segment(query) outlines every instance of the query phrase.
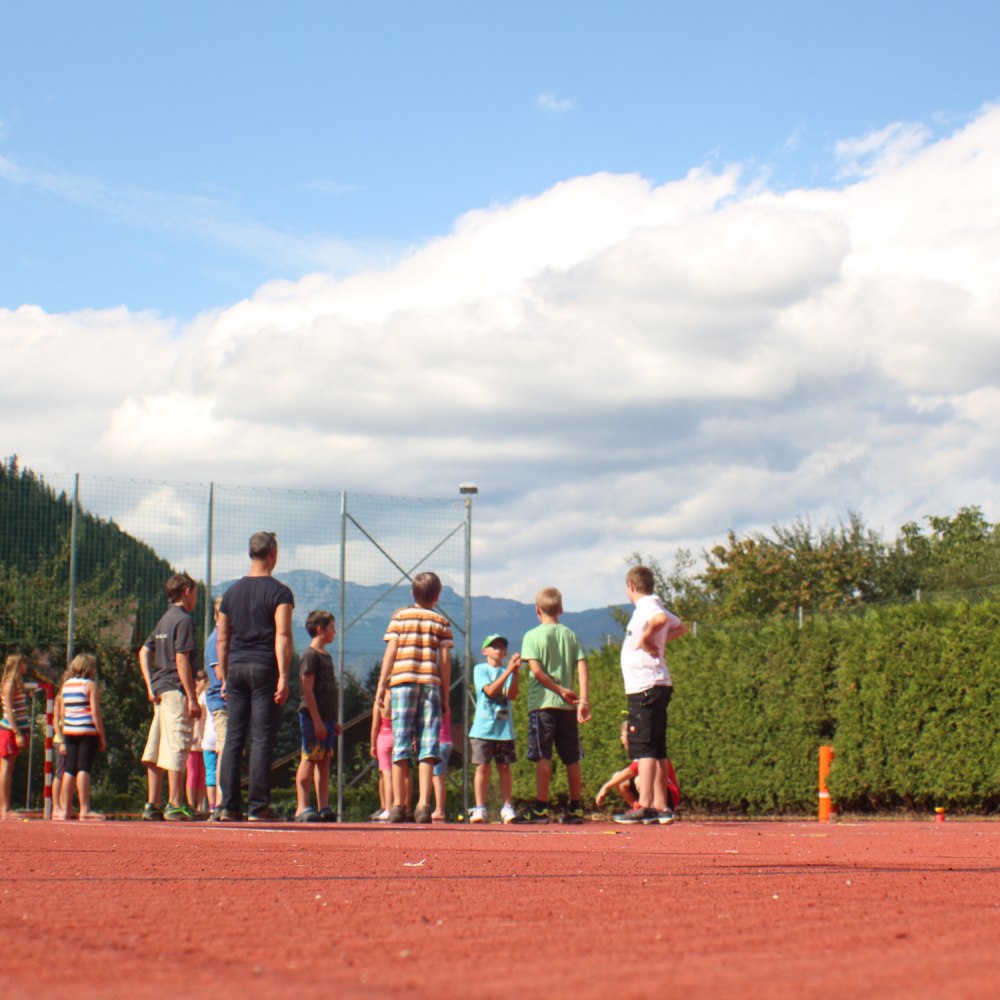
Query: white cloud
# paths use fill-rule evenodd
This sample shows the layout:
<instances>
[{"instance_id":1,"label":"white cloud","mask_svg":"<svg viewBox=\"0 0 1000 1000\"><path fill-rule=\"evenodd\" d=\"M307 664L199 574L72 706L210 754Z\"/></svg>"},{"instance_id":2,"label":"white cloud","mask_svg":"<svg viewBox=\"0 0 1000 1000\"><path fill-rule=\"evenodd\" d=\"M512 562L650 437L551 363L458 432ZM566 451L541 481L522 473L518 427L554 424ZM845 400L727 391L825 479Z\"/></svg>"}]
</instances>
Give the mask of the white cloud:
<instances>
[{"instance_id":1,"label":"white cloud","mask_svg":"<svg viewBox=\"0 0 1000 1000\"><path fill-rule=\"evenodd\" d=\"M817 523L856 508L889 532L906 520L976 502L998 520L1000 380L1000 108L990 108L951 136L931 143L917 126L897 126L842 146L858 178L843 188L778 192L742 185L739 170L699 171L658 187L634 175L599 174L567 180L540 195L460 217L451 233L416 249L393 265L338 278L322 273L262 286L252 298L181 327L149 315L116 311L49 315L34 307L0 312L0 339L10 388L0 399L5 448L39 469L417 495L452 495L461 480L477 481L474 590L528 599L544 582L560 584L573 608L619 599L623 558L636 549L668 559L679 544L693 548L808 511Z\"/></svg>"},{"instance_id":2,"label":"white cloud","mask_svg":"<svg viewBox=\"0 0 1000 1000\"><path fill-rule=\"evenodd\" d=\"M543 92L538 95L536 102L539 108L547 112L566 112L575 109L575 101L567 98L558 98L553 92Z\"/></svg>"}]
</instances>

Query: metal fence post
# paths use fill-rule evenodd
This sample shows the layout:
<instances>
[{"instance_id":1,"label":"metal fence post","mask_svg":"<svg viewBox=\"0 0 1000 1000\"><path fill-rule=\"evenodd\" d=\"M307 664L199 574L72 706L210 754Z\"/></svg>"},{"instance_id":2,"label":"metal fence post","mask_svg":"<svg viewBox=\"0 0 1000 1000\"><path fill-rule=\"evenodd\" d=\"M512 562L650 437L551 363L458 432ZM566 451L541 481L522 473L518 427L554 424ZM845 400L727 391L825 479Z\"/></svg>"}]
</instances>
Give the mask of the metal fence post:
<instances>
[{"instance_id":1,"label":"metal fence post","mask_svg":"<svg viewBox=\"0 0 1000 1000\"><path fill-rule=\"evenodd\" d=\"M75 479L71 525L71 543L69 577L68 615L67 624L67 653L66 662L68 666L74 656L75 602L77 563L78 519L79 499L79 473L75 473Z\"/></svg>"},{"instance_id":2,"label":"metal fence post","mask_svg":"<svg viewBox=\"0 0 1000 1000\"><path fill-rule=\"evenodd\" d=\"M344 741L343 727L344 715L345 632L346 560L347 502L347 493L342 490L341 495L340 581L339 587L338 654L337 683L338 687L338 723L340 730L338 737L337 764L337 814L339 822L343 822L343 763Z\"/></svg>"},{"instance_id":3,"label":"metal fence post","mask_svg":"<svg viewBox=\"0 0 1000 1000\"><path fill-rule=\"evenodd\" d=\"M206 597L204 613L204 640L206 643L214 625L214 604L212 592L212 565L214 534L214 482L210 482L207 524L206 567Z\"/></svg>"},{"instance_id":4,"label":"metal fence post","mask_svg":"<svg viewBox=\"0 0 1000 1000\"><path fill-rule=\"evenodd\" d=\"M471 664L471 539L472 495L467 494L465 500L466 511L465 522L465 584L464 607L464 654L462 691L463 709L463 815L467 817L469 813L469 708Z\"/></svg>"}]
</instances>

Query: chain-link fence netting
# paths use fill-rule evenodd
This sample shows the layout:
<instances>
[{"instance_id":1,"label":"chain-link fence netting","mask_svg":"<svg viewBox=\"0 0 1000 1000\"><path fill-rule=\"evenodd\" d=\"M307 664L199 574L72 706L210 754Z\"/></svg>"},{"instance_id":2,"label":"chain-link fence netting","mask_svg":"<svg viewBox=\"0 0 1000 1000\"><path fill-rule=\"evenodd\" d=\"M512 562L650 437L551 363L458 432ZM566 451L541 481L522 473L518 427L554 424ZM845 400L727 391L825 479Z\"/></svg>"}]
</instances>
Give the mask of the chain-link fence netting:
<instances>
[{"instance_id":1,"label":"chain-link fence netting","mask_svg":"<svg viewBox=\"0 0 1000 1000\"><path fill-rule=\"evenodd\" d=\"M368 749L367 724L386 625L395 609L411 602L410 578L423 571L437 572L445 587L438 607L452 620L456 643L456 677L461 678L466 626L468 523L465 497L443 500L239 487L216 484L145 481L78 475L37 476L8 460L0 475L0 649L29 652L40 677L57 678L74 651L100 649L105 682L116 688L108 672L131 674L126 681L146 697L133 657L166 608L164 586L171 573L186 572L199 582L199 603L194 613L200 645L214 626L211 601L248 570L247 540L255 531L275 531L280 547L275 575L294 593L293 633L297 660L310 641L304 622L311 610L325 609L337 616L338 637L331 651L337 664L345 731L340 764L348 763L348 784L365 771L359 748ZM293 690L282 722L277 761L297 757L297 671L293 669ZM129 749L119 756L132 762L135 776L117 783L123 793L137 785L140 732L128 732Z\"/></svg>"}]
</instances>

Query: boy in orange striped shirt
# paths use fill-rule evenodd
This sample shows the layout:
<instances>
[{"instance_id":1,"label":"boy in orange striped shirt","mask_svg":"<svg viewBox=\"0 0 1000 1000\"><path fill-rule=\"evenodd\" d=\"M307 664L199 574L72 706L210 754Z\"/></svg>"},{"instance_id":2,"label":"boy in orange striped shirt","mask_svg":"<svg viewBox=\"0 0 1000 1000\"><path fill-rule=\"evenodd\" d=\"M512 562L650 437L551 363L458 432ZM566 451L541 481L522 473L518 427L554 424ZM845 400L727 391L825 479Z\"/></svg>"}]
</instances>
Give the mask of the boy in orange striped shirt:
<instances>
[{"instance_id":1,"label":"boy in orange striped shirt","mask_svg":"<svg viewBox=\"0 0 1000 1000\"><path fill-rule=\"evenodd\" d=\"M412 589L415 605L395 611L384 637L386 645L375 703L380 703L388 687L392 703L393 755L392 778L395 804L390 811L389 822L404 822L407 818L408 799L406 792L414 746L418 752L419 796L414 818L417 823L430 823L432 818L430 799L434 764L440 759L438 740L446 698L450 689L451 656L454 640L447 618L434 610L443 587L435 573L422 573L413 579Z\"/></svg>"}]
</instances>

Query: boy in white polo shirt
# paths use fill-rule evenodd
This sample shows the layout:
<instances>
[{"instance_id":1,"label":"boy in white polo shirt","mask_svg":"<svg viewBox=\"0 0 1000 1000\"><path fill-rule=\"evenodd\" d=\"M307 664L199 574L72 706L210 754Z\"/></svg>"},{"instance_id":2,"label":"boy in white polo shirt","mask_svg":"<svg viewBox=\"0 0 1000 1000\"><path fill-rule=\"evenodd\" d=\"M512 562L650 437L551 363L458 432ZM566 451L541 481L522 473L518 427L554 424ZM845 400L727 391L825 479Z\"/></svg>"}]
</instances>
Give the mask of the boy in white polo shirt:
<instances>
[{"instance_id":1,"label":"boy in white polo shirt","mask_svg":"<svg viewBox=\"0 0 1000 1000\"><path fill-rule=\"evenodd\" d=\"M631 810L614 816L615 822L624 824L647 823L669 824L675 819L667 799L668 765L666 747L667 709L673 691L671 679L664 657L665 642L684 635L686 628L680 619L667 610L654 591L654 575L648 567L634 566L626 574L626 593L635 607L621 650L621 663L628 704L627 728L629 753L639 764L639 801Z\"/></svg>"}]
</instances>

